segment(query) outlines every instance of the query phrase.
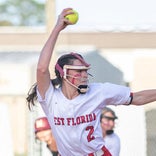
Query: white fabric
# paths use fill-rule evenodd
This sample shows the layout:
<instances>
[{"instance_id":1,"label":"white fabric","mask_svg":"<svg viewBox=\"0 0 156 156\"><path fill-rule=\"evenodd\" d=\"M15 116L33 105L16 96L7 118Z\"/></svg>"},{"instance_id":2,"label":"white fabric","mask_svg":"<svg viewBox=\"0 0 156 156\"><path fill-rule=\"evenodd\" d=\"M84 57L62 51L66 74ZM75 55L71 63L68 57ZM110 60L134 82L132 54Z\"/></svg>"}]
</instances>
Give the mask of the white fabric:
<instances>
[{"instance_id":1,"label":"white fabric","mask_svg":"<svg viewBox=\"0 0 156 156\"><path fill-rule=\"evenodd\" d=\"M114 134L108 135L104 138L106 148L107 148L112 155L113 156L119 156L120 152L120 140L117 134L113 133Z\"/></svg>"},{"instance_id":2,"label":"white fabric","mask_svg":"<svg viewBox=\"0 0 156 156\"><path fill-rule=\"evenodd\" d=\"M117 134L113 133L113 134L108 135L104 138L105 144L105 146L109 151L112 155L113 156L119 156L120 152L120 139ZM100 156L104 153L102 152L104 151L100 150L96 152L95 151L94 156Z\"/></svg>"},{"instance_id":3,"label":"white fabric","mask_svg":"<svg viewBox=\"0 0 156 156\"><path fill-rule=\"evenodd\" d=\"M101 109L107 105L118 105L127 103L130 94L130 90L128 87L116 85L108 83L100 84L102 83L95 83L89 85L89 91L85 94L81 94L75 98L71 100L67 99L62 92L60 88L55 90L51 83L46 93L45 98L46 99L42 99L38 91L37 90L38 100L41 104L44 111L47 116L57 143L58 149L61 156L85 156L96 151L100 150L105 143L104 143L102 135L100 123L100 119ZM88 139L95 137L91 141Z\"/></svg>"}]
</instances>

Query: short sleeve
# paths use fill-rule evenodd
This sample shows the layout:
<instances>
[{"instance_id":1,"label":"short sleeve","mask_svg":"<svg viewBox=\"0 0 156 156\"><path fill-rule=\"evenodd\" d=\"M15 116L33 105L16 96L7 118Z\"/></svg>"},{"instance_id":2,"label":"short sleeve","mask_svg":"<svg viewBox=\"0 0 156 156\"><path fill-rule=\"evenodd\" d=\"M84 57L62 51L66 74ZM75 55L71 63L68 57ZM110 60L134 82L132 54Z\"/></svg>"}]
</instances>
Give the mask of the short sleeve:
<instances>
[{"instance_id":1,"label":"short sleeve","mask_svg":"<svg viewBox=\"0 0 156 156\"><path fill-rule=\"evenodd\" d=\"M45 98L43 100L38 90L38 87L37 90L37 99L39 103L44 104L48 104L50 101L52 97L54 90L54 88L52 84L50 83L49 87L46 92L45 94Z\"/></svg>"},{"instance_id":2,"label":"short sleeve","mask_svg":"<svg viewBox=\"0 0 156 156\"><path fill-rule=\"evenodd\" d=\"M130 100L130 88L125 86L119 85L108 83L106 83L104 89L105 87L104 92L104 93L107 98L106 98L107 100L106 105L122 105L129 104Z\"/></svg>"}]
</instances>

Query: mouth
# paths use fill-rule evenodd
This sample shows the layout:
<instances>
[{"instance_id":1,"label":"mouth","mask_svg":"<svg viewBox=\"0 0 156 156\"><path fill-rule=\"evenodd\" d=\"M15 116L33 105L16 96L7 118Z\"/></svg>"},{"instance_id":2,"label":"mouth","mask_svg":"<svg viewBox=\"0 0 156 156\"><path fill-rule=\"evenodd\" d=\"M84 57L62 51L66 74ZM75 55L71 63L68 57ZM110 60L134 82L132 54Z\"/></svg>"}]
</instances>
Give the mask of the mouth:
<instances>
[{"instance_id":1,"label":"mouth","mask_svg":"<svg viewBox=\"0 0 156 156\"><path fill-rule=\"evenodd\" d=\"M84 85L85 83L85 85L88 84L88 81L81 81L81 85L82 83Z\"/></svg>"},{"instance_id":2,"label":"mouth","mask_svg":"<svg viewBox=\"0 0 156 156\"><path fill-rule=\"evenodd\" d=\"M81 82L83 83L87 83L89 81L88 78L81 78Z\"/></svg>"}]
</instances>

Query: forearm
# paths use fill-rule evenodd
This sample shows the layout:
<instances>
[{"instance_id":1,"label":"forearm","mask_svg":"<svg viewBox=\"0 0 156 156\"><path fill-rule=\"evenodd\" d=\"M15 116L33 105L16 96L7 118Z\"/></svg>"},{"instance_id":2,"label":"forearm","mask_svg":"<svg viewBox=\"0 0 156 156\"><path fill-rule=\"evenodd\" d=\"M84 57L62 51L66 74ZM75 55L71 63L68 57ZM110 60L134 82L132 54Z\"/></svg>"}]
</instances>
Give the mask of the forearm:
<instances>
[{"instance_id":1,"label":"forearm","mask_svg":"<svg viewBox=\"0 0 156 156\"><path fill-rule=\"evenodd\" d=\"M45 71L48 70L50 62L53 52L58 36L60 32L60 30L56 27L55 27L49 37L46 43L41 52L40 57L38 63L38 69Z\"/></svg>"},{"instance_id":2,"label":"forearm","mask_svg":"<svg viewBox=\"0 0 156 156\"><path fill-rule=\"evenodd\" d=\"M61 31L67 27L67 25L68 25L72 24L64 17L69 14L71 14L67 12L70 10L71 10L71 8L67 8L63 10L61 14L60 14L56 24L46 43L41 52L40 57L38 63L38 69L39 69L44 72L45 71L47 71L49 67L50 62L53 52L58 36Z\"/></svg>"},{"instance_id":3,"label":"forearm","mask_svg":"<svg viewBox=\"0 0 156 156\"><path fill-rule=\"evenodd\" d=\"M156 101L156 89L151 89L153 90L146 90L134 93L133 95L133 99L132 104L135 105L142 105Z\"/></svg>"},{"instance_id":4,"label":"forearm","mask_svg":"<svg viewBox=\"0 0 156 156\"><path fill-rule=\"evenodd\" d=\"M60 32L70 24L67 19L63 18L69 13L66 12L70 9L68 8L66 9L64 9L61 14L60 14L56 24L53 30L44 46L42 50L38 61L37 70L37 81L38 91L39 91L42 98L46 97L45 96L45 94L49 86L50 82L50 77L49 66L53 52L58 36Z\"/></svg>"}]
</instances>

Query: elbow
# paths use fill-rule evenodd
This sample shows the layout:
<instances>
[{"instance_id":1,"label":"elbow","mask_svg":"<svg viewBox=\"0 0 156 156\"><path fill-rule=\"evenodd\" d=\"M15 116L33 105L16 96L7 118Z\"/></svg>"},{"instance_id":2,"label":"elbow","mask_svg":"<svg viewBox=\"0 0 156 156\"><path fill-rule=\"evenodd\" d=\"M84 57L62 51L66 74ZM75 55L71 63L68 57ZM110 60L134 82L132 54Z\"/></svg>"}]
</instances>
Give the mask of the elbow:
<instances>
[{"instance_id":1,"label":"elbow","mask_svg":"<svg viewBox=\"0 0 156 156\"><path fill-rule=\"evenodd\" d=\"M37 73L45 74L46 73L50 70L47 69L49 68L44 66L38 65L37 68Z\"/></svg>"}]
</instances>

